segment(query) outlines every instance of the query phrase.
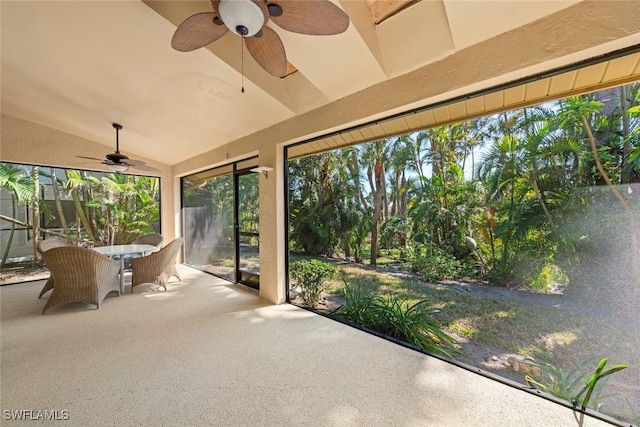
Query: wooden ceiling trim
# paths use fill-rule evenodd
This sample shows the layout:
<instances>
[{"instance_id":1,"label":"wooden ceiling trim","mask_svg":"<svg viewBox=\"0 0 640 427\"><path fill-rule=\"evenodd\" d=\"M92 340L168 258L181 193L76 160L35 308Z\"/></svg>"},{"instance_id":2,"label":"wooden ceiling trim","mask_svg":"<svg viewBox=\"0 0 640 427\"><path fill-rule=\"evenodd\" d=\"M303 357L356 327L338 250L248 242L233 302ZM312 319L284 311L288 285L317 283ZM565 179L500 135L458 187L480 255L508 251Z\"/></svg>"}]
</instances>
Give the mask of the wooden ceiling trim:
<instances>
[{"instance_id":1,"label":"wooden ceiling trim","mask_svg":"<svg viewBox=\"0 0 640 427\"><path fill-rule=\"evenodd\" d=\"M449 107L449 114L450 118L455 120L455 119L467 117L469 115L466 106L467 102L457 102L459 103L451 104Z\"/></svg>"},{"instance_id":2,"label":"wooden ceiling trim","mask_svg":"<svg viewBox=\"0 0 640 427\"><path fill-rule=\"evenodd\" d=\"M570 72L552 77L548 96L554 96L557 94L565 92L574 88L574 83L576 79L577 71L575 70Z\"/></svg>"},{"instance_id":3,"label":"wooden ceiling trim","mask_svg":"<svg viewBox=\"0 0 640 427\"><path fill-rule=\"evenodd\" d=\"M421 120L422 123L424 127L430 127L436 124L437 122L433 110L427 110L420 114L420 115L423 120Z\"/></svg>"},{"instance_id":4,"label":"wooden ceiling trim","mask_svg":"<svg viewBox=\"0 0 640 427\"><path fill-rule=\"evenodd\" d=\"M413 114L406 117L405 120L407 122L407 126L412 129L420 128L421 124L419 114Z\"/></svg>"},{"instance_id":5,"label":"wooden ceiling trim","mask_svg":"<svg viewBox=\"0 0 640 427\"><path fill-rule=\"evenodd\" d=\"M386 121L388 122L381 123L380 127L382 131L377 135L384 135L391 134L395 133L395 121Z\"/></svg>"},{"instance_id":6,"label":"wooden ceiling trim","mask_svg":"<svg viewBox=\"0 0 640 427\"><path fill-rule=\"evenodd\" d=\"M504 90L503 91L497 92L484 95L485 102L485 111L494 110L504 108L504 99L503 94Z\"/></svg>"},{"instance_id":7,"label":"wooden ceiling trim","mask_svg":"<svg viewBox=\"0 0 640 427\"><path fill-rule=\"evenodd\" d=\"M525 85L518 86L504 90L504 105L508 105L521 103L525 101Z\"/></svg>"},{"instance_id":8,"label":"wooden ceiling trim","mask_svg":"<svg viewBox=\"0 0 640 427\"><path fill-rule=\"evenodd\" d=\"M550 83L550 79L544 79L529 83L525 85L526 93L525 100L530 102L536 100L541 100L547 97L549 93Z\"/></svg>"},{"instance_id":9,"label":"wooden ceiling trim","mask_svg":"<svg viewBox=\"0 0 640 427\"><path fill-rule=\"evenodd\" d=\"M640 70L640 53L619 58L612 60L603 78L604 81L616 80L630 75Z\"/></svg>"},{"instance_id":10,"label":"wooden ceiling trim","mask_svg":"<svg viewBox=\"0 0 640 427\"><path fill-rule=\"evenodd\" d=\"M577 73L576 78L573 89L582 88L592 86L596 84L600 84L603 80L605 74L609 63L596 64L592 66L581 70Z\"/></svg>"},{"instance_id":11,"label":"wooden ceiling trim","mask_svg":"<svg viewBox=\"0 0 640 427\"><path fill-rule=\"evenodd\" d=\"M479 114L484 113L485 109L484 102L484 97L475 97L465 101L466 110L468 115L475 115Z\"/></svg>"}]
</instances>

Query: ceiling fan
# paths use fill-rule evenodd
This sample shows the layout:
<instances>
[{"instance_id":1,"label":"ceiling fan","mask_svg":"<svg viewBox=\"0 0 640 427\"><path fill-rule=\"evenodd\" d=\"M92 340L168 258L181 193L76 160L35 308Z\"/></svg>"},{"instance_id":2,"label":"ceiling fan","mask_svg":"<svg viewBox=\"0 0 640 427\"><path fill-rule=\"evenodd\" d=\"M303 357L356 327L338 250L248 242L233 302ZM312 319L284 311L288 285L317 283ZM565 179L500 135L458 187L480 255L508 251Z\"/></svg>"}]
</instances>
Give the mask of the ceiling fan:
<instances>
[{"instance_id":1,"label":"ceiling fan","mask_svg":"<svg viewBox=\"0 0 640 427\"><path fill-rule=\"evenodd\" d=\"M75 157L86 159L99 161L100 163L105 165L111 170L118 173L125 172L130 168L139 169L137 170L152 172L160 172L160 170L147 165L143 161L130 159L129 157L119 152L119 132L122 128L121 124L113 123L112 125L116 130L116 152L106 155L104 159L82 156L77 156Z\"/></svg>"},{"instance_id":2,"label":"ceiling fan","mask_svg":"<svg viewBox=\"0 0 640 427\"><path fill-rule=\"evenodd\" d=\"M229 31L242 37L250 54L263 69L274 76L282 77L286 75L288 62L283 44L277 33L266 25L270 20L285 30L306 35L332 35L345 32L349 25L349 17L344 11L328 0L211 0L213 11L194 14L183 21L177 28L170 43L174 49L183 52L192 51L216 41Z\"/></svg>"}]
</instances>

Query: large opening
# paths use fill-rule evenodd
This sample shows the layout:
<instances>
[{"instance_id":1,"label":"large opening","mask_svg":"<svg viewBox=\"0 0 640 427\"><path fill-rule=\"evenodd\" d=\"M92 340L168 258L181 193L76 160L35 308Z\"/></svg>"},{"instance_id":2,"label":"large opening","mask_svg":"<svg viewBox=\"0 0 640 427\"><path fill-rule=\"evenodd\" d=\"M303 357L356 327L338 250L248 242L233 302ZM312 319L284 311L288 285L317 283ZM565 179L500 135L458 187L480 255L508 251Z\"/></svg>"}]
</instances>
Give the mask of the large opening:
<instances>
[{"instance_id":1,"label":"large opening","mask_svg":"<svg viewBox=\"0 0 640 427\"><path fill-rule=\"evenodd\" d=\"M86 247L127 244L146 234L161 233L160 212L160 178L119 173L109 173L85 170L0 162L0 250L2 270L1 284L14 283L29 279L28 270L33 278L46 273L37 253L36 246L39 241L54 237L62 238L75 245Z\"/></svg>"},{"instance_id":2,"label":"large opening","mask_svg":"<svg viewBox=\"0 0 640 427\"><path fill-rule=\"evenodd\" d=\"M640 84L636 83L433 127L321 152L317 143L292 147L288 152L298 155L288 160L290 301L396 340L463 366L571 406L590 408L620 422L640 422L640 353L640 327L635 310L640 298ZM370 133L353 130L350 135ZM384 124L371 126L383 130Z\"/></svg>"},{"instance_id":3,"label":"large opening","mask_svg":"<svg viewBox=\"0 0 640 427\"><path fill-rule=\"evenodd\" d=\"M185 252L184 263L200 270L210 273L234 283L240 283L259 290L259 225L258 196L258 175L250 170L257 165L257 159L249 159L187 176L182 178L182 209L183 233L185 240Z\"/></svg>"}]
</instances>

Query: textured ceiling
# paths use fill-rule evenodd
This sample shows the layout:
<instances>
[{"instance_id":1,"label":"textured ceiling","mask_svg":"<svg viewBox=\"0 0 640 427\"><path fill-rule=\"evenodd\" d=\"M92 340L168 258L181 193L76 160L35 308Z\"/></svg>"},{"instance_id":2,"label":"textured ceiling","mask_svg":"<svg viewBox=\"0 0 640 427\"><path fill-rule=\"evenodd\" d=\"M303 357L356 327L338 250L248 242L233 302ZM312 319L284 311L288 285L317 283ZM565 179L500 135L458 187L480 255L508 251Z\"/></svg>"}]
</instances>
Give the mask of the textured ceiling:
<instances>
[{"instance_id":1,"label":"textured ceiling","mask_svg":"<svg viewBox=\"0 0 640 427\"><path fill-rule=\"evenodd\" d=\"M349 14L351 22L346 33L333 36L310 36L291 33L269 23L282 39L289 60L299 71L283 79L273 77L260 68L246 51L239 36L229 33L207 47L188 53L175 52L169 44L177 25L192 14L211 10L210 1L5 1L1 1L2 112L110 146L114 144L113 121L125 126L120 135L121 151L172 166L225 144L336 102L357 93L365 94L375 87L460 52L470 52L482 42L509 31L521 31L524 39L529 24L581 2L577 1L497 1L423 0L410 5L377 26L364 0L347 0L334 2ZM434 80L453 72L474 72L470 70L442 70L442 74L433 74ZM376 111L382 114L391 109L381 104Z\"/></svg>"}]
</instances>

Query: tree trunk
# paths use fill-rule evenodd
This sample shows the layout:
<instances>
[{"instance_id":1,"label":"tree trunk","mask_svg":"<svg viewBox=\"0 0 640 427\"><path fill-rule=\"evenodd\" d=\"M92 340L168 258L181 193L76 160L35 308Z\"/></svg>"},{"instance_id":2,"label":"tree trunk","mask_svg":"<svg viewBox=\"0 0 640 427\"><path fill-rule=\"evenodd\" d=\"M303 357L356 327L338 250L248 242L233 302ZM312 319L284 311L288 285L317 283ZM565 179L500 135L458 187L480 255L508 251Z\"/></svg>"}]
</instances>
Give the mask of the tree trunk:
<instances>
[{"instance_id":1,"label":"tree trunk","mask_svg":"<svg viewBox=\"0 0 640 427\"><path fill-rule=\"evenodd\" d=\"M600 160L595 138L592 133L591 129L585 116L581 114L581 119L589 140L592 152L597 169L605 182L623 206L625 210L630 212L630 208L627 202L624 198L619 192L604 169L602 165Z\"/></svg>"},{"instance_id":2,"label":"tree trunk","mask_svg":"<svg viewBox=\"0 0 640 427\"><path fill-rule=\"evenodd\" d=\"M390 216L399 216L400 206L401 188L400 179L402 171L400 168L396 168L394 172L393 191L394 195L390 209Z\"/></svg>"},{"instance_id":3,"label":"tree trunk","mask_svg":"<svg viewBox=\"0 0 640 427\"><path fill-rule=\"evenodd\" d=\"M405 221L407 218L407 182L405 172L403 169L400 183L399 202L398 216Z\"/></svg>"},{"instance_id":4,"label":"tree trunk","mask_svg":"<svg viewBox=\"0 0 640 427\"><path fill-rule=\"evenodd\" d=\"M87 217L87 212L83 206L79 196L78 192L81 191L78 187L75 187L70 190L70 192L79 220L78 222L81 223L87 234L89 240L94 241L96 240L91 224ZM81 237L80 232L77 237L79 238Z\"/></svg>"},{"instance_id":5,"label":"tree trunk","mask_svg":"<svg viewBox=\"0 0 640 427\"><path fill-rule=\"evenodd\" d=\"M538 185L537 178L537 170L534 164L530 176L530 180L535 194L537 199L540 204L547 219L552 227L554 227L554 222L541 192Z\"/></svg>"},{"instance_id":6,"label":"tree trunk","mask_svg":"<svg viewBox=\"0 0 640 427\"><path fill-rule=\"evenodd\" d=\"M62 206L60 198L58 186L57 179L54 168L50 168L51 176L52 189L54 197L55 206L65 235L68 236L70 235L65 215Z\"/></svg>"},{"instance_id":7,"label":"tree trunk","mask_svg":"<svg viewBox=\"0 0 640 427\"><path fill-rule=\"evenodd\" d=\"M347 160L347 166L356 187L356 199L363 210L368 210L369 206L362 191L361 185L360 170L358 159L358 152L354 150L349 153Z\"/></svg>"},{"instance_id":8,"label":"tree trunk","mask_svg":"<svg viewBox=\"0 0 640 427\"><path fill-rule=\"evenodd\" d=\"M629 137L629 118L626 112L627 112L628 107L627 103L625 86L620 86L620 107L622 111L622 128L623 146L621 164L621 181L624 185L630 183L631 179L631 169L627 163L630 155L631 149Z\"/></svg>"},{"instance_id":9,"label":"tree trunk","mask_svg":"<svg viewBox=\"0 0 640 427\"><path fill-rule=\"evenodd\" d=\"M440 156L439 147L438 143L437 138L432 136L431 141L431 148L430 146L432 157L432 176L436 176L440 177L442 170L441 172Z\"/></svg>"},{"instance_id":10,"label":"tree trunk","mask_svg":"<svg viewBox=\"0 0 640 427\"><path fill-rule=\"evenodd\" d=\"M0 267L5 266L9 254L13 239L15 230L15 223L11 222L11 229L7 244L0 263ZM16 200L14 195L12 193L12 214L15 219L17 213L16 210Z\"/></svg>"},{"instance_id":11,"label":"tree trunk","mask_svg":"<svg viewBox=\"0 0 640 427\"><path fill-rule=\"evenodd\" d=\"M372 219L371 238L371 246L370 263L373 267L377 264L378 250L378 226L382 212L383 193L382 192L382 176L383 170L382 159L378 157L375 162L375 184L372 188L374 191L374 210Z\"/></svg>"},{"instance_id":12,"label":"tree trunk","mask_svg":"<svg viewBox=\"0 0 640 427\"><path fill-rule=\"evenodd\" d=\"M95 241L96 239L91 224L87 218L85 214L84 208L81 202L76 190L74 188L71 192L72 199L78 215L79 220L78 222L82 224L87 235L90 240Z\"/></svg>"},{"instance_id":13,"label":"tree trunk","mask_svg":"<svg viewBox=\"0 0 640 427\"><path fill-rule=\"evenodd\" d=\"M585 116L581 115L582 122L587 133L596 165L597 168L607 185L621 204L627 218L629 226L629 233L631 240L632 249L635 259L640 259L640 247L638 244L638 240L639 231L631 208L627 200L623 197L609 178L600 161L596 144L595 138L594 138L587 120ZM640 266L636 263L634 267L636 271L635 277L640 277Z\"/></svg>"},{"instance_id":14,"label":"tree trunk","mask_svg":"<svg viewBox=\"0 0 640 427\"><path fill-rule=\"evenodd\" d=\"M99 236L97 224L93 213L95 208L89 208L86 203L86 201L94 199L91 190L83 187L83 199L85 202L84 208L85 210L85 215L90 226L91 232L94 237L94 241L98 242L98 236ZM88 175L86 171L82 172L83 179L88 180Z\"/></svg>"},{"instance_id":15,"label":"tree trunk","mask_svg":"<svg viewBox=\"0 0 640 427\"><path fill-rule=\"evenodd\" d=\"M349 242L349 236L348 232L343 232L342 234L343 248L344 256L346 260L350 260L351 254Z\"/></svg>"},{"instance_id":16,"label":"tree trunk","mask_svg":"<svg viewBox=\"0 0 640 427\"><path fill-rule=\"evenodd\" d=\"M383 160L381 158L381 165L382 169L381 176L381 184L383 212L383 216L380 220L385 221L389 218L389 202L386 183L386 170L385 165Z\"/></svg>"},{"instance_id":17,"label":"tree trunk","mask_svg":"<svg viewBox=\"0 0 640 427\"><path fill-rule=\"evenodd\" d=\"M35 165L32 170L32 177L34 185L34 199L32 205L32 244L33 254L32 265L36 265L38 257L37 245L38 243L40 224L40 195L39 172L39 168Z\"/></svg>"},{"instance_id":18,"label":"tree trunk","mask_svg":"<svg viewBox=\"0 0 640 427\"><path fill-rule=\"evenodd\" d=\"M0 214L0 220L1 220L28 228L33 228L33 224L28 222L25 222L9 217ZM65 238L64 234L59 232L43 229L43 230L38 231L43 233L44 234L56 236L60 237Z\"/></svg>"}]
</instances>

